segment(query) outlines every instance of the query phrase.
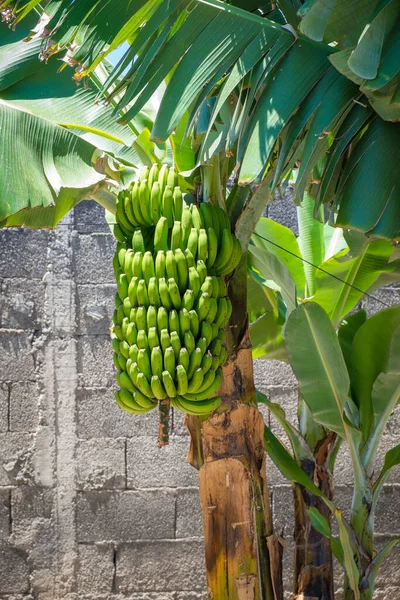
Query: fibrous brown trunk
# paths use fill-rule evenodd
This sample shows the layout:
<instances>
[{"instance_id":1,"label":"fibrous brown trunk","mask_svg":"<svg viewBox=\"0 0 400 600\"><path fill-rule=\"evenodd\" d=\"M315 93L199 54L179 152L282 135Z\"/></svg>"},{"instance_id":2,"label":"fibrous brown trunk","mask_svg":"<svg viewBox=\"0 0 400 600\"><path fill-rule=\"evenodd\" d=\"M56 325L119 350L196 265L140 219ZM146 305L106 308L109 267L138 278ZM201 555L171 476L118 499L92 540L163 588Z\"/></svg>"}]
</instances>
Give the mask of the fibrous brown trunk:
<instances>
[{"instance_id":1,"label":"fibrous brown trunk","mask_svg":"<svg viewBox=\"0 0 400 600\"><path fill-rule=\"evenodd\" d=\"M330 540L313 528L307 512L307 508L314 507L330 522L330 512L322 500L310 493L300 485L295 484L293 489L294 493L295 523L294 540L295 544L294 557L295 566L294 581L295 586L294 595L294 600L334 600L332 553L330 545ZM318 443L314 456L314 460L304 460L301 465L303 469L314 482L329 499L333 500L333 479L328 467L329 459L337 436L331 433Z\"/></svg>"},{"instance_id":2,"label":"fibrous brown trunk","mask_svg":"<svg viewBox=\"0 0 400 600\"><path fill-rule=\"evenodd\" d=\"M229 288L233 309L228 338L229 358L223 370L223 383L219 392L223 400L219 410L201 423L197 417L188 417L187 422L192 441L188 461L199 470L200 497L203 514L208 593L209 600L281 600L283 596L281 581L281 547L279 541L273 536L271 515L265 468L265 455L263 438L264 421L256 406L251 349L248 332L246 310L246 276L245 265L241 266Z\"/></svg>"}]
</instances>

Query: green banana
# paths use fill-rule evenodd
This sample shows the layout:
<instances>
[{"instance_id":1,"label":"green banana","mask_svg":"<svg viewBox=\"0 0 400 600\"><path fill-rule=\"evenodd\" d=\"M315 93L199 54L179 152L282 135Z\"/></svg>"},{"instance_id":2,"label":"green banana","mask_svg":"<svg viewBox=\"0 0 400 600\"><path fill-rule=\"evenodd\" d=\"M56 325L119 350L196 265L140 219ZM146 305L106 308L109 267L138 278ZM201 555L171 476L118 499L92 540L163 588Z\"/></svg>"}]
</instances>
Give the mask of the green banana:
<instances>
[{"instance_id":1,"label":"green banana","mask_svg":"<svg viewBox=\"0 0 400 600\"><path fill-rule=\"evenodd\" d=\"M122 273L119 277L117 284L118 294L121 300L123 301L128 295L128 287L129 285L128 280L126 274Z\"/></svg>"},{"instance_id":2,"label":"green banana","mask_svg":"<svg viewBox=\"0 0 400 600\"><path fill-rule=\"evenodd\" d=\"M154 239L154 247L156 252L161 250L166 251L168 250L168 222L167 218L163 215L158 221L155 228Z\"/></svg>"},{"instance_id":3,"label":"green banana","mask_svg":"<svg viewBox=\"0 0 400 600\"><path fill-rule=\"evenodd\" d=\"M167 219L169 229L173 227L174 220L173 209L173 192L171 186L167 185L163 194L162 199L162 212L163 216Z\"/></svg>"},{"instance_id":4,"label":"green banana","mask_svg":"<svg viewBox=\"0 0 400 600\"><path fill-rule=\"evenodd\" d=\"M169 169L168 165L164 164L163 164L159 172L158 180L160 188L161 193L162 195L167 184Z\"/></svg>"},{"instance_id":5,"label":"green banana","mask_svg":"<svg viewBox=\"0 0 400 600\"><path fill-rule=\"evenodd\" d=\"M156 277L151 277L148 283L148 297L150 305L152 305L157 308L161 306L161 302L158 290L157 279Z\"/></svg>"},{"instance_id":6,"label":"green banana","mask_svg":"<svg viewBox=\"0 0 400 600\"><path fill-rule=\"evenodd\" d=\"M173 305L172 302L170 295L169 289L166 281L165 278L160 278L159 281L159 293L162 306L166 308L168 312L169 311L171 310Z\"/></svg>"},{"instance_id":7,"label":"green banana","mask_svg":"<svg viewBox=\"0 0 400 600\"><path fill-rule=\"evenodd\" d=\"M178 286L175 279L173 278L169 278L168 281L168 288L170 297L173 305L175 309L179 310L181 307L181 297L180 295Z\"/></svg>"},{"instance_id":8,"label":"green banana","mask_svg":"<svg viewBox=\"0 0 400 600\"><path fill-rule=\"evenodd\" d=\"M161 334L162 329L166 329L168 331L169 322L169 318L167 309L165 307L161 307L158 309L157 316L157 323L158 333Z\"/></svg>"},{"instance_id":9,"label":"green banana","mask_svg":"<svg viewBox=\"0 0 400 600\"><path fill-rule=\"evenodd\" d=\"M188 350L189 354L189 355L194 351L195 347L195 340L193 335L191 331L189 330L188 330L184 332L184 345L187 350Z\"/></svg>"},{"instance_id":10,"label":"green banana","mask_svg":"<svg viewBox=\"0 0 400 600\"><path fill-rule=\"evenodd\" d=\"M182 395L187 393L188 385L188 380L186 371L182 365L178 365L176 368L175 373L175 378L177 391L179 395Z\"/></svg>"},{"instance_id":11,"label":"green banana","mask_svg":"<svg viewBox=\"0 0 400 600\"><path fill-rule=\"evenodd\" d=\"M147 339L148 337L148 343L150 351L159 346L160 346L160 340L158 335L157 328L153 326L154 327L149 327Z\"/></svg>"},{"instance_id":12,"label":"green banana","mask_svg":"<svg viewBox=\"0 0 400 600\"><path fill-rule=\"evenodd\" d=\"M162 373L164 369L163 364L163 354L161 349L158 345L152 349L151 354L150 363L151 361L151 370L152 374L161 377Z\"/></svg>"},{"instance_id":13,"label":"green banana","mask_svg":"<svg viewBox=\"0 0 400 600\"><path fill-rule=\"evenodd\" d=\"M211 385L207 389L202 391L198 391L191 393L187 392L185 395L186 399L194 401L200 401L205 400L212 397L218 391L221 386L222 382L222 372L220 368L216 373L213 381Z\"/></svg>"},{"instance_id":14,"label":"green banana","mask_svg":"<svg viewBox=\"0 0 400 600\"><path fill-rule=\"evenodd\" d=\"M160 333L160 338L161 346L164 353L166 349L167 348L171 346L171 338L168 329L162 329Z\"/></svg>"},{"instance_id":15,"label":"green banana","mask_svg":"<svg viewBox=\"0 0 400 600\"><path fill-rule=\"evenodd\" d=\"M150 208L151 204L150 203L151 198L150 197L150 193L147 182L147 179L145 179L140 182L139 189L139 203L141 212L143 216L144 221L147 226L152 225L153 221Z\"/></svg>"},{"instance_id":16,"label":"green banana","mask_svg":"<svg viewBox=\"0 0 400 600\"><path fill-rule=\"evenodd\" d=\"M145 331L141 329L138 333L137 340L137 345L140 351L141 349L148 350L149 347L147 335ZM129 345L128 347L128 357L129 355Z\"/></svg>"},{"instance_id":17,"label":"green banana","mask_svg":"<svg viewBox=\"0 0 400 600\"><path fill-rule=\"evenodd\" d=\"M193 290L194 296L196 299L198 295L201 287L200 277L197 271L194 267L189 267L189 289Z\"/></svg>"},{"instance_id":18,"label":"green banana","mask_svg":"<svg viewBox=\"0 0 400 600\"><path fill-rule=\"evenodd\" d=\"M182 301L182 305L187 311L191 311L194 305L195 295L194 296L194 291L191 289L187 289L184 294Z\"/></svg>"},{"instance_id":19,"label":"green banana","mask_svg":"<svg viewBox=\"0 0 400 600\"><path fill-rule=\"evenodd\" d=\"M206 265L209 270L214 264L218 253L218 239L215 231L213 227L208 227L207 231L208 243L208 256L206 261Z\"/></svg>"},{"instance_id":20,"label":"green banana","mask_svg":"<svg viewBox=\"0 0 400 600\"><path fill-rule=\"evenodd\" d=\"M184 335L184 332L191 329L190 324L191 324L190 320L189 313L186 308L181 308L180 312L179 310L179 316L180 330Z\"/></svg>"},{"instance_id":21,"label":"green banana","mask_svg":"<svg viewBox=\"0 0 400 600\"><path fill-rule=\"evenodd\" d=\"M138 356L138 366L142 374L146 377L147 381L150 381L152 373L151 372L151 367L150 360L148 352L144 349L139 349Z\"/></svg>"},{"instance_id":22,"label":"green banana","mask_svg":"<svg viewBox=\"0 0 400 600\"><path fill-rule=\"evenodd\" d=\"M181 343L180 338L177 332L173 331L172 331L170 335L171 339L171 345L174 351L176 360L178 359L181 346Z\"/></svg>"},{"instance_id":23,"label":"green banana","mask_svg":"<svg viewBox=\"0 0 400 600\"><path fill-rule=\"evenodd\" d=\"M198 247L198 233L196 228L192 227L187 243L187 248L191 253L194 259L196 259Z\"/></svg>"},{"instance_id":24,"label":"green banana","mask_svg":"<svg viewBox=\"0 0 400 600\"><path fill-rule=\"evenodd\" d=\"M138 277L138 279L143 279L142 262L143 253L140 251L137 252L135 252L132 263L132 276L134 277Z\"/></svg>"},{"instance_id":25,"label":"green banana","mask_svg":"<svg viewBox=\"0 0 400 600\"><path fill-rule=\"evenodd\" d=\"M202 229L199 230L198 241L198 248L197 253L198 259L202 260L205 264L208 258L208 238L206 230L202 228Z\"/></svg>"},{"instance_id":26,"label":"green banana","mask_svg":"<svg viewBox=\"0 0 400 600\"><path fill-rule=\"evenodd\" d=\"M139 305L140 306L144 306L147 308L150 304L148 296L147 289L146 281L144 279L140 279L137 285L137 301Z\"/></svg>"},{"instance_id":27,"label":"green banana","mask_svg":"<svg viewBox=\"0 0 400 600\"><path fill-rule=\"evenodd\" d=\"M173 195L174 207L174 217L177 221L181 221L183 208L183 198L182 193L180 187L176 186L174 189Z\"/></svg>"},{"instance_id":28,"label":"green banana","mask_svg":"<svg viewBox=\"0 0 400 600\"><path fill-rule=\"evenodd\" d=\"M152 327L157 327L157 309L155 305L150 305L147 310L146 318L147 324L147 330L148 330Z\"/></svg>"},{"instance_id":29,"label":"green banana","mask_svg":"<svg viewBox=\"0 0 400 600\"><path fill-rule=\"evenodd\" d=\"M138 331L142 329L143 330L147 331L147 312L146 307L142 306L139 306L136 311L136 315L135 320L132 321L136 323L136 324Z\"/></svg>"},{"instance_id":30,"label":"green banana","mask_svg":"<svg viewBox=\"0 0 400 600\"><path fill-rule=\"evenodd\" d=\"M191 206L191 210L193 226L197 230L199 230L204 227L204 222L200 213L199 209L196 204L192 204Z\"/></svg>"},{"instance_id":31,"label":"green banana","mask_svg":"<svg viewBox=\"0 0 400 600\"><path fill-rule=\"evenodd\" d=\"M189 314L190 324L190 330L195 338L197 338L199 331L200 327L199 322L199 318L197 312L194 310L190 310L188 314Z\"/></svg>"},{"instance_id":32,"label":"green banana","mask_svg":"<svg viewBox=\"0 0 400 600\"><path fill-rule=\"evenodd\" d=\"M188 377L189 381L193 376L196 369L200 367L203 354L200 348L196 348L190 355L189 364L189 368L187 372Z\"/></svg>"},{"instance_id":33,"label":"green banana","mask_svg":"<svg viewBox=\"0 0 400 600\"><path fill-rule=\"evenodd\" d=\"M180 350L178 360L178 364L183 366L186 372L188 371L189 367L189 363L190 359L188 351L184 346Z\"/></svg>"},{"instance_id":34,"label":"green banana","mask_svg":"<svg viewBox=\"0 0 400 600\"><path fill-rule=\"evenodd\" d=\"M207 276L207 268L204 262L200 259L199 259L196 264L196 269L199 275L200 279L200 286L204 283L205 279Z\"/></svg>"},{"instance_id":35,"label":"green banana","mask_svg":"<svg viewBox=\"0 0 400 600\"><path fill-rule=\"evenodd\" d=\"M162 375L162 379L166 393L169 398L175 398L177 394L177 392L173 377L168 371L163 371Z\"/></svg>"},{"instance_id":36,"label":"green banana","mask_svg":"<svg viewBox=\"0 0 400 600\"><path fill-rule=\"evenodd\" d=\"M157 253L155 263L155 273L157 278L159 279L166 276L166 255L164 250L159 250Z\"/></svg>"},{"instance_id":37,"label":"green banana","mask_svg":"<svg viewBox=\"0 0 400 600\"><path fill-rule=\"evenodd\" d=\"M159 189L160 185L158 181L159 173L159 168L157 164L158 163L154 163L150 169L148 177L148 186L150 191L152 191L155 183L157 183Z\"/></svg>"},{"instance_id":38,"label":"green banana","mask_svg":"<svg viewBox=\"0 0 400 600\"><path fill-rule=\"evenodd\" d=\"M148 286L148 284L150 279L154 277L155 277L155 269L153 257L151 252L148 251L144 253L142 263L142 269L144 278Z\"/></svg>"},{"instance_id":39,"label":"green banana","mask_svg":"<svg viewBox=\"0 0 400 600\"><path fill-rule=\"evenodd\" d=\"M167 398L167 394L160 378L159 377L155 375L151 377L151 387L154 397L158 400L163 400Z\"/></svg>"},{"instance_id":40,"label":"green banana","mask_svg":"<svg viewBox=\"0 0 400 600\"><path fill-rule=\"evenodd\" d=\"M132 244L133 250L135 253L140 252L144 255L145 249L143 235L140 229L137 229L134 233L132 237Z\"/></svg>"},{"instance_id":41,"label":"green banana","mask_svg":"<svg viewBox=\"0 0 400 600\"><path fill-rule=\"evenodd\" d=\"M174 224L172 229L171 238L171 249L174 250L181 249L182 237L182 229L180 221L174 221Z\"/></svg>"},{"instance_id":42,"label":"green banana","mask_svg":"<svg viewBox=\"0 0 400 600\"><path fill-rule=\"evenodd\" d=\"M195 370L193 375L189 383L188 388L188 392L186 393L195 393L202 384L204 377L201 367L200 367Z\"/></svg>"},{"instance_id":43,"label":"green banana","mask_svg":"<svg viewBox=\"0 0 400 600\"><path fill-rule=\"evenodd\" d=\"M224 229L222 234L221 247L218 253L217 259L215 261L213 265L213 269L219 274L220 269L230 258L233 251L234 243L234 237L228 229Z\"/></svg>"},{"instance_id":44,"label":"green banana","mask_svg":"<svg viewBox=\"0 0 400 600\"><path fill-rule=\"evenodd\" d=\"M164 355L164 370L168 371L171 375L173 377L175 370L176 363L176 359L174 350L172 346L165 348Z\"/></svg>"},{"instance_id":45,"label":"green banana","mask_svg":"<svg viewBox=\"0 0 400 600\"><path fill-rule=\"evenodd\" d=\"M188 279L188 264L185 255L180 248L175 250L174 254L177 271L177 281L179 289L181 293L185 293L186 288Z\"/></svg>"}]
</instances>

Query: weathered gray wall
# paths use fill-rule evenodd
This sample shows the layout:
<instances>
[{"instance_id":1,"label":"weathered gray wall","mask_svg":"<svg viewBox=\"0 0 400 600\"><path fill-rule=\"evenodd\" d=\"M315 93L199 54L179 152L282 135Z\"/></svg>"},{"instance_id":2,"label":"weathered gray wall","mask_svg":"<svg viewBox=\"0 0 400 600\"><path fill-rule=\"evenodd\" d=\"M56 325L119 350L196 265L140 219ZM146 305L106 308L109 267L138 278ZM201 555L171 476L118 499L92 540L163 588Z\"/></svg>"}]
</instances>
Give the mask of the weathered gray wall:
<instances>
[{"instance_id":1,"label":"weathered gray wall","mask_svg":"<svg viewBox=\"0 0 400 600\"><path fill-rule=\"evenodd\" d=\"M180 415L175 416L170 446L158 450L156 414L138 418L121 412L113 400L114 380L111 348L107 335L114 294L112 259L114 243L98 205L85 202L53 232L16 230L0 231L0 598L11 600L195 600L206 598L196 472L185 463L188 440ZM259 361L256 365L257 384L295 420L296 391L294 379L287 366ZM385 489L377 520L380 544L400 531L400 472ZM290 544L292 520L290 487L273 465L268 465L276 526ZM400 599L400 550L395 550L379 579L377 598ZM348 513L351 477L347 456L341 456L337 471L338 502ZM293 205L278 203L269 210L272 216L295 226ZM400 417L398 412L384 440L385 449L400 439ZM390 304L400 300L395 289L374 293ZM287 585L290 590L291 556L289 547L285 560ZM373 302L368 302L368 309L377 309Z\"/></svg>"}]
</instances>

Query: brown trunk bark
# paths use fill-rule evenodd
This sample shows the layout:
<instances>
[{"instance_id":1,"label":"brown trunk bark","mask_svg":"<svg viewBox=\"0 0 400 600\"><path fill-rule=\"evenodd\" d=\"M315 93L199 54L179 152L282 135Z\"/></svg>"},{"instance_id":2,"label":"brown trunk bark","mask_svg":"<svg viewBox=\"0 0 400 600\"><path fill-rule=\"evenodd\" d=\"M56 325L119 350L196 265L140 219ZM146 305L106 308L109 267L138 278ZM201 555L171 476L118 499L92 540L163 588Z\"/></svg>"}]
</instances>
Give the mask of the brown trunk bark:
<instances>
[{"instance_id":1,"label":"brown trunk bark","mask_svg":"<svg viewBox=\"0 0 400 600\"><path fill-rule=\"evenodd\" d=\"M295 548L295 568L294 579L295 587L294 600L334 600L332 552L331 553L330 540L313 528L306 510L311 507L316 507L330 523L330 513L326 506L321 499L315 496L299 485L294 484L295 528L294 536ZM302 461L302 468L328 498L333 500L333 479L328 467L329 458L335 443L336 435L332 433L318 443L315 453L315 461Z\"/></svg>"},{"instance_id":2,"label":"brown trunk bark","mask_svg":"<svg viewBox=\"0 0 400 600\"><path fill-rule=\"evenodd\" d=\"M223 400L221 408L202 423L198 418L188 417L187 422L192 441L188 461L199 470L200 497L203 514L208 592L208 600L281 600L283 596L281 580L281 547L279 541L273 536L272 521L266 477L264 444L263 439L264 421L256 406L251 349L247 326L246 305L246 272L244 263L228 288L233 305L233 311L228 333L229 358L224 368L223 383L219 392Z\"/></svg>"}]
</instances>

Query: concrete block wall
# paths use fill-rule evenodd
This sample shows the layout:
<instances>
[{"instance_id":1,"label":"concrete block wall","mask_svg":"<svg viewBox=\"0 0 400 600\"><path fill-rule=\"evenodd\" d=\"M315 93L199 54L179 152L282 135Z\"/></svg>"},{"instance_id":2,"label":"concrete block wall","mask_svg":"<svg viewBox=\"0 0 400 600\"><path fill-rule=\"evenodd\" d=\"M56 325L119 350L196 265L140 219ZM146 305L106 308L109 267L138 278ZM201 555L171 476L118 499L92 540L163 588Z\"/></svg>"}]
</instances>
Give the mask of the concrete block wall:
<instances>
[{"instance_id":1,"label":"concrete block wall","mask_svg":"<svg viewBox=\"0 0 400 600\"><path fill-rule=\"evenodd\" d=\"M108 330L115 290L111 263L115 244L99 207L93 202L84 202L53 231L0 230L0 600L202 600L206 599L200 506L198 500L196 472L186 464L188 438L181 415L173 415L170 446L160 450L157 446L158 423L153 413L138 418L122 412L113 400L115 384ZM280 363L257 361L254 368L258 387L283 406L293 422L296 414L296 385L289 367ZM276 526L289 544L285 556L286 597L290 599L292 514L290 486L271 463L268 468ZM376 520L380 545L400 531L400 472L386 486ZM400 598L400 549L386 563L378 582L377 598ZM348 511L351 470L346 453L341 454L338 466L338 503ZM273 205L270 211L275 219L294 224L293 206L285 200ZM386 449L398 442L400 437L400 413L396 414L383 442ZM373 294L389 303L400 302L399 292L394 288ZM375 304L367 302L367 309L376 310ZM271 421L274 431L281 433Z\"/></svg>"}]
</instances>

